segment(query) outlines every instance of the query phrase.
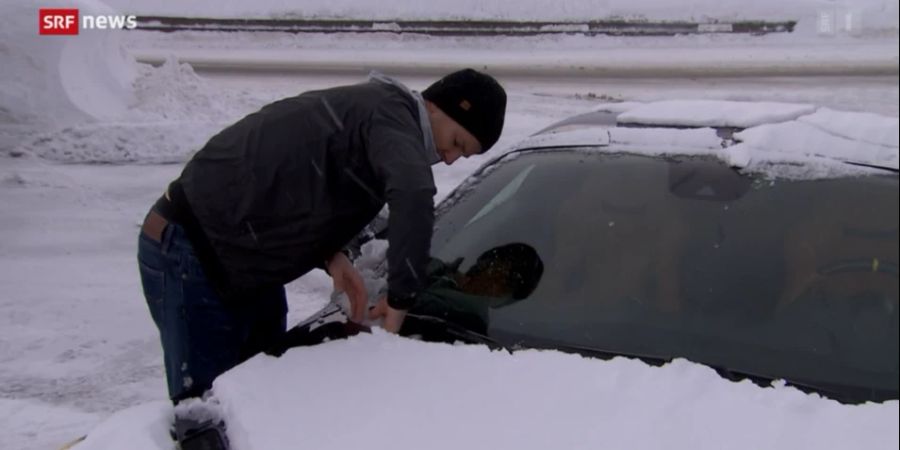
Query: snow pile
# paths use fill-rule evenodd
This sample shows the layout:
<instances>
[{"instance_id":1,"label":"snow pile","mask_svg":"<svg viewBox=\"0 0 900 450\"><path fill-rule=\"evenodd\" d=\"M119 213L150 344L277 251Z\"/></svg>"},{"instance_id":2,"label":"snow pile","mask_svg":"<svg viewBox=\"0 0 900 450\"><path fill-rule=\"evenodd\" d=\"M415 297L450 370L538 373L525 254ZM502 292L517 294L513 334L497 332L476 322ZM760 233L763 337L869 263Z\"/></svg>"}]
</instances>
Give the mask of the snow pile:
<instances>
[{"instance_id":1,"label":"snow pile","mask_svg":"<svg viewBox=\"0 0 900 450\"><path fill-rule=\"evenodd\" d=\"M4 2L0 8L0 56L4 60L0 73L0 118L11 123L67 124L89 119L109 120L119 117L134 100L131 91L131 84L136 74L135 62L118 44L118 33L111 31L82 30L78 36L42 36L37 33L37 12L45 3L34 1L22 2ZM111 10L100 2L89 0L77 0L66 6L79 8L81 14L110 14Z\"/></svg>"},{"instance_id":2,"label":"snow pile","mask_svg":"<svg viewBox=\"0 0 900 450\"><path fill-rule=\"evenodd\" d=\"M222 127L218 123L192 123L178 124L172 123L129 124L126 129L120 125L98 124L89 124L65 128L61 130L39 135L19 146L14 152L27 152L48 160L69 163L138 163L147 164L184 162L207 141L209 137Z\"/></svg>"},{"instance_id":3,"label":"snow pile","mask_svg":"<svg viewBox=\"0 0 900 450\"><path fill-rule=\"evenodd\" d=\"M190 66L170 60L158 68L137 64L120 44L121 32L109 30L81 30L79 36L41 36L36 31L38 9L47 5L30 1L20 4L7 2L0 5L0 92L0 150L8 150L14 155L29 153L50 160L72 163L97 162L111 163L134 162L154 163L183 161L224 125L257 108L269 99L243 93L224 95L196 76ZM79 0L68 6L77 7L81 14L116 14L108 6L92 0Z\"/></svg>"},{"instance_id":4,"label":"snow pile","mask_svg":"<svg viewBox=\"0 0 900 450\"><path fill-rule=\"evenodd\" d=\"M0 152L13 149L24 140L42 130L99 121L116 120L135 102L131 85L136 75L136 64L132 56L126 53L119 43L120 33L109 30L82 30L79 35L58 36L38 35L38 9L48 5L34 0L24 2L3 2L0 6L0 80ZM79 8L81 14L108 14L112 11L101 3L91 0L77 0L65 6Z\"/></svg>"},{"instance_id":5,"label":"snow pile","mask_svg":"<svg viewBox=\"0 0 900 450\"><path fill-rule=\"evenodd\" d=\"M628 124L655 125L672 125L692 127L727 127L748 128L763 124L768 124L788 121L813 112L817 109L811 105L768 102L746 102L703 100L672 100L656 102L635 107L618 116L618 122Z\"/></svg>"},{"instance_id":6,"label":"snow pile","mask_svg":"<svg viewBox=\"0 0 900 450\"><path fill-rule=\"evenodd\" d=\"M605 361L549 351L522 351L510 354L481 346L432 344L405 339L377 331L372 334L306 348L293 349L280 358L258 356L218 378L214 385L213 399L228 425L228 434L234 450L311 448L322 449L484 449L613 448L756 449L839 448L895 449L898 445L898 401L850 407L776 383L773 388L760 388L747 381L736 383L722 379L710 368L681 360L656 368L626 357ZM123 424L122 434L135 432L134 423L154 423L164 416L161 411L148 411L144 418L116 416L106 423ZM130 450L170 449L171 443L157 444L164 431L154 426L155 438L137 435L132 442L149 443ZM114 448L86 443L77 450Z\"/></svg>"},{"instance_id":7,"label":"snow pile","mask_svg":"<svg viewBox=\"0 0 900 450\"><path fill-rule=\"evenodd\" d=\"M133 84L134 96L139 104L123 112L115 121L76 124L37 135L21 143L15 151L22 153L30 153L45 159L69 163L89 163L93 162L112 163L169 163L185 161L213 135L230 123L259 107L270 98L245 91L234 94L222 93L198 77L190 66L170 59L160 67L138 66L139 75Z\"/></svg>"}]
</instances>

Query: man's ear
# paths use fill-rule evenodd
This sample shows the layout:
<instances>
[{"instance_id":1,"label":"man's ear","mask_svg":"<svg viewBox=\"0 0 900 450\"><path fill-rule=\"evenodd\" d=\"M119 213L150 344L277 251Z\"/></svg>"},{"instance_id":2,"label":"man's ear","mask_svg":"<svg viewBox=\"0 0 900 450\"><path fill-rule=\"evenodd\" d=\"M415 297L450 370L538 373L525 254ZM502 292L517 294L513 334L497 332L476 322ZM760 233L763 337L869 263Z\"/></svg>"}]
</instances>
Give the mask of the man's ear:
<instances>
[{"instance_id":1,"label":"man's ear","mask_svg":"<svg viewBox=\"0 0 900 450\"><path fill-rule=\"evenodd\" d=\"M439 128L443 122L439 119L439 115L442 111L434 104L432 102L425 100L425 105L431 127L432 127L433 132Z\"/></svg>"}]
</instances>

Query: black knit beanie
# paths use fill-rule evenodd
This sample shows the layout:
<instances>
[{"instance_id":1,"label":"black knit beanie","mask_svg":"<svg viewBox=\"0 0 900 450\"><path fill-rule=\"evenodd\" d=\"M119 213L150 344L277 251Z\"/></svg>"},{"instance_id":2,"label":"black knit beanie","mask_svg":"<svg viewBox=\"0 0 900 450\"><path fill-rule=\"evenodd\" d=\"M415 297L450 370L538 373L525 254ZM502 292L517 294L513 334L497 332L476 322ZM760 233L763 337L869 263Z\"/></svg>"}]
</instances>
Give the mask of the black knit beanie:
<instances>
[{"instance_id":1,"label":"black knit beanie","mask_svg":"<svg viewBox=\"0 0 900 450\"><path fill-rule=\"evenodd\" d=\"M423 98L433 103L473 135L481 143L483 153L496 143L502 131L507 100L505 90L492 76L470 69L465 69L447 75L430 86L422 94Z\"/></svg>"}]
</instances>

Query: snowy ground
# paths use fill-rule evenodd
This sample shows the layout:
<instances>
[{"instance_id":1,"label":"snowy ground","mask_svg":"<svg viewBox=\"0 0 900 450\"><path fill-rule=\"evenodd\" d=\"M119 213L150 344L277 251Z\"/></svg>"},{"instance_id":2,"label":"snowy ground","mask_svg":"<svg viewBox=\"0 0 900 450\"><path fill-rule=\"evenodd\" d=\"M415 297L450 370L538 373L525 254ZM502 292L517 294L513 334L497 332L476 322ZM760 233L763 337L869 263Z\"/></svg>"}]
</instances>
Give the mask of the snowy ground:
<instances>
[{"instance_id":1,"label":"snowy ground","mask_svg":"<svg viewBox=\"0 0 900 450\"><path fill-rule=\"evenodd\" d=\"M116 436L110 425L153 429L165 415L165 384L157 335L141 297L134 255L139 222L148 207L180 169L180 163L218 129L272 100L314 88L360 81L365 74L243 73L199 72L173 62L160 67L138 66L128 106L112 117L90 120L66 103L74 114L56 117L48 105L16 99L35 99L44 86L28 87L29 72L15 72L0 91L0 360L0 449L51 449L90 430L121 409L144 404L106 424L106 436ZM445 423L446 428L420 428L408 437L436 442L434 448L468 447L569 448L723 448L898 448L898 404L843 406L786 388L764 390L721 380L707 369L683 361L657 370L625 359L603 362L550 353L533 353L511 356L482 349L435 346L376 335L289 354L283 361L259 357L222 380L220 400L242 426L290 428L287 438L308 440L314 448L397 448L378 436L414 412L422 424ZM504 81L510 94L508 122L497 148L509 146L552 121L612 101L643 101L687 98L782 101L819 104L836 109L899 115L897 74L865 77L660 78L512 77ZM282 55L299 37L156 35L134 33L124 39L128 50L173 53L199 48L235 49L246 54L261 49ZM379 46L382 55L397 59L456 54L461 41L343 38L313 37L306 47L319 51L332 45L353 53ZM290 323L299 321L327 300L331 280L316 271L289 285ZM557 49L615 47L621 40L506 41L488 49L482 41L465 44L500 54L532 45L550 55ZM297 395L269 399L273 412L284 411L283 421L268 421L246 396L269 394L245 388L261 382L252 374L280 372L286 377L267 380ZM13 34L2 34L0 55L21 67L39 67L31 76L53 78L52 69L66 75L67 66L42 67L36 57L15 52ZM478 157L436 170L439 200L485 160ZM647 46L659 60L672 62L684 54L658 42ZM896 65L896 33L890 39L867 38ZM242 448L272 448L256 434L237 431ZM423 89L432 77L410 75L403 78L412 88ZM474 7L470 1L442 12L450 17L466 5L489 16L492 6ZM728 41L736 49L756 47L758 41ZM613 12L630 2L607 1L603 5ZM849 55L858 40L839 41ZM578 13L578 2L571 1L561 11ZM400 385L415 395L390 396ZM349 2L336 2L334 11L352 8ZM718 2L699 2L685 14ZM671 10L659 6L660 17L673 17ZM402 441L400 447L421 446L421 442ZM163 448L151 439L142 448ZM863 2L862 6L892 6L886 3ZM300 400L310 403L288 412ZM335 393L340 407L326 397ZM123 1L122 9L139 4Z\"/></svg>"}]
</instances>

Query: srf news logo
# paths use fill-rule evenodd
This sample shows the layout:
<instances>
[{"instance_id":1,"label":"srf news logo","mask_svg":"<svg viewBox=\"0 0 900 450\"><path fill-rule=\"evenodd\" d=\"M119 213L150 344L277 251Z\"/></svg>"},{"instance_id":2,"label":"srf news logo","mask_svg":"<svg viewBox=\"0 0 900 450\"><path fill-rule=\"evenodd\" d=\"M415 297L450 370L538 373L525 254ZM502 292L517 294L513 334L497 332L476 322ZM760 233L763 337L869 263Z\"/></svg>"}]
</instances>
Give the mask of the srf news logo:
<instances>
[{"instance_id":1,"label":"srf news logo","mask_svg":"<svg viewBox=\"0 0 900 450\"><path fill-rule=\"evenodd\" d=\"M39 35L78 35L81 29L113 30L122 29L133 29L137 27L137 20L135 15L126 16L122 15L88 15L80 16L78 8L40 8L39 13Z\"/></svg>"}]
</instances>

